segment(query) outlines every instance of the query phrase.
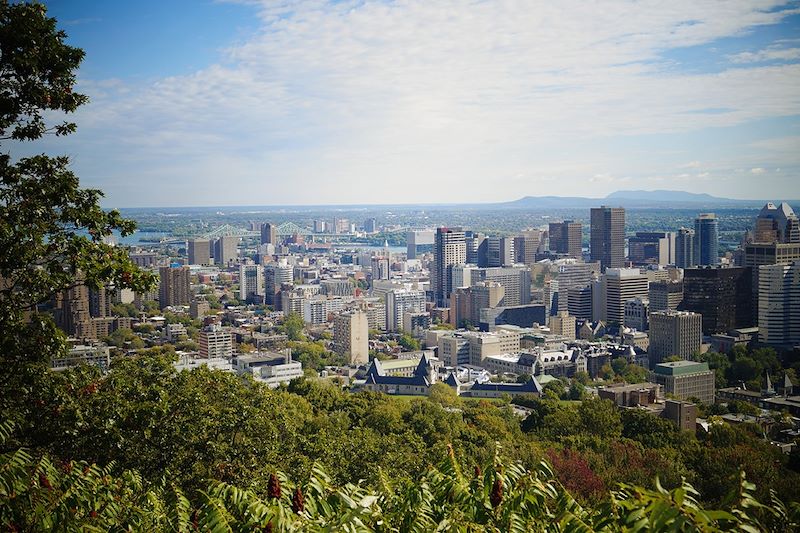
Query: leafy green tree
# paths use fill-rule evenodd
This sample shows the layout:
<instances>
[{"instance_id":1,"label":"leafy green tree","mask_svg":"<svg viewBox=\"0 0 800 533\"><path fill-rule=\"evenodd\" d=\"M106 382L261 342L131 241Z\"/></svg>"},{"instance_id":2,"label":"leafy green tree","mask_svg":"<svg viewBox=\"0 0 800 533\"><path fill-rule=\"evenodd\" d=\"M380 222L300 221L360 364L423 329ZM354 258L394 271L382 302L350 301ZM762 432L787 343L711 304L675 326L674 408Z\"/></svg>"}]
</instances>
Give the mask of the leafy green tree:
<instances>
[{"instance_id":1,"label":"leafy green tree","mask_svg":"<svg viewBox=\"0 0 800 533\"><path fill-rule=\"evenodd\" d=\"M420 342L409 334L404 332L399 336L398 343L402 346L405 351L416 351L420 350Z\"/></svg>"},{"instance_id":2,"label":"leafy green tree","mask_svg":"<svg viewBox=\"0 0 800 533\"><path fill-rule=\"evenodd\" d=\"M302 316L296 313L289 313L284 319L281 328L291 341L301 341L305 339L303 331L305 325Z\"/></svg>"},{"instance_id":3,"label":"leafy green tree","mask_svg":"<svg viewBox=\"0 0 800 533\"><path fill-rule=\"evenodd\" d=\"M578 408L578 412L584 429L587 433L598 435L607 438L615 438L620 436L622 431L622 423L619 411L614 403L609 400L605 400L597 398L591 398L583 401Z\"/></svg>"},{"instance_id":4,"label":"leafy green tree","mask_svg":"<svg viewBox=\"0 0 800 533\"><path fill-rule=\"evenodd\" d=\"M96 288L112 284L118 288L150 289L155 281L153 276L138 269L124 248L106 245L102 240L116 230L125 236L134 230L134 222L123 219L117 211L104 211L99 204L101 191L80 188L78 179L68 168L68 158L39 155L17 159L8 151L22 142L36 140L47 134L64 135L73 132L76 126L68 121L49 126L47 117L75 111L88 97L73 91L76 71L84 55L81 50L65 44L66 35L58 29L41 4L13 3L2 1L0 7L0 146L0 246L4 253L0 254L0 386L4 391L0 405L4 415L7 405L23 399L14 389L33 387L40 370L30 365L35 362L46 363L51 357L63 354L65 349L64 337L55 327L49 316L38 312L38 307L63 290L80 283ZM9 139L18 144L5 145Z\"/></svg>"}]
</instances>

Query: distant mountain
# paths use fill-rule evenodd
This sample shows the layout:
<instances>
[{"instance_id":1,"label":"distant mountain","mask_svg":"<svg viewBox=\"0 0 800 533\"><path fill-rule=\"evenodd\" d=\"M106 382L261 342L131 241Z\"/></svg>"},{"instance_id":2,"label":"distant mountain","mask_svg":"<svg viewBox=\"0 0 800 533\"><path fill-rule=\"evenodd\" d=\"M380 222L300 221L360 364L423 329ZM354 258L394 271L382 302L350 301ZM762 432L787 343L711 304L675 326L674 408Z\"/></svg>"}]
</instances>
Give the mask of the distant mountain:
<instances>
[{"instance_id":1,"label":"distant mountain","mask_svg":"<svg viewBox=\"0 0 800 533\"><path fill-rule=\"evenodd\" d=\"M715 203L731 203L750 202L746 201L715 197L705 193L692 193L683 191L663 190L646 191L642 190L630 190L626 191L617 191L610 194L605 198L611 200L613 199L640 200L666 202L692 202Z\"/></svg>"},{"instance_id":2,"label":"distant mountain","mask_svg":"<svg viewBox=\"0 0 800 533\"><path fill-rule=\"evenodd\" d=\"M659 208L695 208L699 209L707 207L752 207L757 208L763 206L766 200L742 200L717 197L703 193L692 193L683 191L661 190L649 191L639 190L616 191L603 198L569 197L547 196L539 197L527 196L514 201L498 204L503 207L512 208L578 208L595 207L603 205L642 208L650 207Z\"/></svg>"}]
</instances>

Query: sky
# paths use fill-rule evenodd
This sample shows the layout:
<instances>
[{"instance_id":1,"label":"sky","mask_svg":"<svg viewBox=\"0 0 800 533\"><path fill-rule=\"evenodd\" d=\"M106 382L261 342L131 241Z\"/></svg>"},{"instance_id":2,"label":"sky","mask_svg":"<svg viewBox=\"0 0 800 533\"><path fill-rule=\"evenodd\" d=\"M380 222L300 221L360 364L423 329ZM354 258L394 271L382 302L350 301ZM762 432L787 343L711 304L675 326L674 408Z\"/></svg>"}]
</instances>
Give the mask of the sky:
<instances>
[{"instance_id":1,"label":"sky","mask_svg":"<svg viewBox=\"0 0 800 533\"><path fill-rule=\"evenodd\" d=\"M73 115L79 132L66 138L49 138L28 150L68 154L83 186L102 188L108 207L493 202L543 195L601 197L618 190L686 190L736 199L800 199L800 2L671 0L661 1L404 0L400 1L251 0L238 2L171 0L113 2L51 0L43 2L69 36L66 41L87 51L77 86L92 101Z\"/></svg>"}]
</instances>

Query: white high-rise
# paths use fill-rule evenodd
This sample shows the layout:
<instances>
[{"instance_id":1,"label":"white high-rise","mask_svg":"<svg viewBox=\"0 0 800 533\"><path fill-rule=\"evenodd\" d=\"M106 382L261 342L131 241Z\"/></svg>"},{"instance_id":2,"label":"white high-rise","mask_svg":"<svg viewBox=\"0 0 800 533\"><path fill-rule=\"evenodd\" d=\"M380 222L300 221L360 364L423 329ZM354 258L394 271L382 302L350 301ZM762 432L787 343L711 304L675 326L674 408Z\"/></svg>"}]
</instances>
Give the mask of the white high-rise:
<instances>
[{"instance_id":1,"label":"white high-rise","mask_svg":"<svg viewBox=\"0 0 800 533\"><path fill-rule=\"evenodd\" d=\"M406 289L393 289L386 294L386 306L387 318L386 322L387 330L394 332L402 330L404 313L420 313L425 311L425 292L420 290Z\"/></svg>"},{"instance_id":2,"label":"white high-rise","mask_svg":"<svg viewBox=\"0 0 800 533\"><path fill-rule=\"evenodd\" d=\"M795 262L790 265L766 265L758 267L758 316L759 340L765 344L778 345L795 345L800 343L800 262Z\"/></svg>"}]
</instances>

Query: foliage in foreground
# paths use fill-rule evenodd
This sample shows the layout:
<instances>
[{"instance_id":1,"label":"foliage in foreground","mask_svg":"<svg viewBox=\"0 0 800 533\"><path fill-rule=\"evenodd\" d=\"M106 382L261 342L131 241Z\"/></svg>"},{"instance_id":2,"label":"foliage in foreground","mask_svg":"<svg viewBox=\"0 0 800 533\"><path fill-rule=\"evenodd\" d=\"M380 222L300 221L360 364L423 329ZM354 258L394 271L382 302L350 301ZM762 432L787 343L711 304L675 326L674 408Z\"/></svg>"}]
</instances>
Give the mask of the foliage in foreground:
<instances>
[{"instance_id":1,"label":"foliage in foreground","mask_svg":"<svg viewBox=\"0 0 800 533\"><path fill-rule=\"evenodd\" d=\"M743 477L737 492L731 496L729 511L703 509L696 491L687 483L669 492L657 484L655 491L623 484L596 507L583 508L558 481L545 461L530 471L518 463L506 464L496 452L494 463L483 469L475 467L473 475L466 475L452 453L437 467L429 467L425 474L411 486L394 487L385 475L375 491L358 484L336 485L320 466L315 465L306 481L294 484L283 472L271 475L266 498L223 482L213 482L190 501L171 481L168 472L155 484L147 484L137 472L127 471L113 477L113 464L103 468L83 462L52 463L47 457L37 458L23 448L0 455L0 525L7 531L40 530L69 531L347 531L577 531L790 531L800 527L800 506L795 503L788 508L774 496L767 505L757 501L752 494L755 487ZM0 443L6 442L13 427L8 424L0 425Z\"/></svg>"}]
</instances>

